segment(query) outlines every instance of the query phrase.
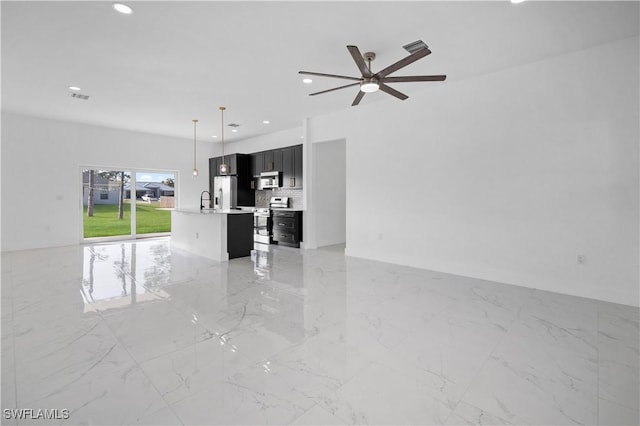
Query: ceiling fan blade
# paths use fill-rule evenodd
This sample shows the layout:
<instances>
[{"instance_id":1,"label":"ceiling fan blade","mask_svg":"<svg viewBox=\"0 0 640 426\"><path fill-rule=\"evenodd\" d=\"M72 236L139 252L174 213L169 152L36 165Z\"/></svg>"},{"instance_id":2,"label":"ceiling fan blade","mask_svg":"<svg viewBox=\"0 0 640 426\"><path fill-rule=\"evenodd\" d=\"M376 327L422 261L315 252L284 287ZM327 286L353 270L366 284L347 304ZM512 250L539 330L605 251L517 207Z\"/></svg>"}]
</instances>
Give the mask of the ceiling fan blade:
<instances>
[{"instance_id":1,"label":"ceiling fan blade","mask_svg":"<svg viewBox=\"0 0 640 426\"><path fill-rule=\"evenodd\" d=\"M433 75L429 76L413 76L391 77L384 77L384 82L392 83L401 82L410 82L433 81L443 81L446 79L446 75Z\"/></svg>"},{"instance_id":2,"label":"ceiling fan blade","mask_svg":"<svg viewBox=\"0 0 640 426\"><path fill-rule=\"evenodd\" d=\"M303 71L299 71L299 74L310 75L335 78L346 79L358 81L362 80L361 79L361 78L339 75L322 73L312 72Z\"/></svg>"},{"instance_id":3,"label":"ceiling fan blade","mask_svg":"<svg viewBox=\"0 0 640 426\"><path fill-rule=\"evenodd\" d=\"M360 102L363 97L364 97L365 94L366 93L359 90L357 95L352 104L352 106L357 106Z\"/></svg>"},{"instance_id":4,"label":"ceiling fan blade","mask_svg":"<svg viewBox=\"0 0 640 426\"><path fill-rule=\"evenodd\" d=\"M426 56L432 52L428 49L424 48L416 51L410 55L385 68L379 72L373 76L380 79L412 63L421 58Z\"/></svg>"},{"instance_id":5,"label":"ceiling fan blade","mask_svg":"<svg viewBox=\"0 0 640 426\"><path fill-rule=\"evenodd\" d=\"M341 89L358 85L361 83L352 83L350 84L349 84L334 88L318 92L312 93L308 96L313 96Z\"/></svg>"},{"instance_id":6,"label":"ceiling fan blade","mask_svg":"<svg viewBox=\"0 0 640 426\"><path fill-rule=\"evenodd\" d=\"M371 77L372 74L365 61L364 60L363 56L359 50L357 46L349 45L347 48L351 54L355 62L363 76L364 77Z\"/></svg>"},{"instance_id":7,"label":"ceiling fan blade","mask_svg":"<svg viewBox=\"0 0 640 426\"><path fill-rule=\"evenodd\" d=\"M385 84L380 84L379 89L399 99L404 100L408 98L408 96L390 87Z\"/></svg>"}]
</instances>

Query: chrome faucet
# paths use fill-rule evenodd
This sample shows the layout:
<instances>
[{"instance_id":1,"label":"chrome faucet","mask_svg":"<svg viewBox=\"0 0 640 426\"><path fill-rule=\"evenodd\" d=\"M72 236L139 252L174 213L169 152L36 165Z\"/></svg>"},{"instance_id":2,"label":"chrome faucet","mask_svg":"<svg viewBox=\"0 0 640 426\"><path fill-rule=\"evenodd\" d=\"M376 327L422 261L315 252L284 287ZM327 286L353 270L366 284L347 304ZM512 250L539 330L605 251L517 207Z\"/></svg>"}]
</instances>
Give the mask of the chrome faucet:
<instances>
[{"instance_id":1,"label":"chrome faucet","mask_svg":"<svg viewBox=\"0 0 640 426\"><path fill-rule=\"evenodd\" d=\"M200 210L204 210L204 206L203 201L209 201L209 208L211 208L211 193L208 191L202 191L200 198ZM208 199L204 199L203 197L205 193L209 195Z\"/></svg>"}]
</instances>

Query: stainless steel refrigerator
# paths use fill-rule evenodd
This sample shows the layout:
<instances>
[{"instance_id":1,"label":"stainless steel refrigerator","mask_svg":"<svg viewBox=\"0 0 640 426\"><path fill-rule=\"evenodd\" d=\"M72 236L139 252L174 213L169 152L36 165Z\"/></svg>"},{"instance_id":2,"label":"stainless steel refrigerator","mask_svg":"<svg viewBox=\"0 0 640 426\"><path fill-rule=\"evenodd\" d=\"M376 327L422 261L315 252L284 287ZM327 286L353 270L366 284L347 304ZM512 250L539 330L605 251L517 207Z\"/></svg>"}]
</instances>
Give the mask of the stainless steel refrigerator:
<instances>
[{"instance_id":1,"label":"stainless steel refrigerator","mask_svg":"<svg viewBox=\"0 0 640 426\"><path fill-rule=\"evenodd\" d=\"M215 209L226 210L237 208L237 176L215 176L214 179L213 192L211 195L213 199L213 204Z\"/></svg>"}]
</instances>

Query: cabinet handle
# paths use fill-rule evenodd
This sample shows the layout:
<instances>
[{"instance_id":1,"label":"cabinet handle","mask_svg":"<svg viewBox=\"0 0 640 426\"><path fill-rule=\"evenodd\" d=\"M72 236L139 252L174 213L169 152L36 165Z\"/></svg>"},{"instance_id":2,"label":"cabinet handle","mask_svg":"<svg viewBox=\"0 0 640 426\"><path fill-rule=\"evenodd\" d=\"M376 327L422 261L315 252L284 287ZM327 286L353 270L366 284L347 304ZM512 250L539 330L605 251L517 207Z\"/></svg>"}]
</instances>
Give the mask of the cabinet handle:
<instances>
[{"instance_id":1,"label":"cabinet handle","mask_svg":"<svg viewBox=\"0 0 640 426\"><path fill-rule=\"evenodd\" d=\"M252 179L250 187L251 189L255 189L255 181L253 180Z\"/></svg>"},{"instance_id":2,"label":"cabinet handle","mask_svg":"<svg viewBox=\"0 0 640 426\"><path fill-rule=\"evenodd\" d=\"M295 187L295 178L293 177L291 178L290 179L290 187Z\"/></svg>"}]
</instances>

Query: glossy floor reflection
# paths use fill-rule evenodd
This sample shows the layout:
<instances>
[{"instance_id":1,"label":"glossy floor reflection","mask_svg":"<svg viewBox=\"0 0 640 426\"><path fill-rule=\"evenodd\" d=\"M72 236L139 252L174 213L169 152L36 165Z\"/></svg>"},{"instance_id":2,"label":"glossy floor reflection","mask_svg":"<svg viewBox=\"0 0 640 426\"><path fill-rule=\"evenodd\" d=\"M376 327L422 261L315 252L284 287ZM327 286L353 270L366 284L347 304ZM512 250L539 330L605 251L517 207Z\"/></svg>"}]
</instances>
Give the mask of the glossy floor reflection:
<instances>
[{"instance_id":1,"label":"glossy floor reflection","mask_svg":"<svg viewBox=\"0 0 640 426\"><path fill-rule=\"evenodd\" d=\"M639 424L639 312L636 308L343 256L343 246L308 251L278 248L221 264L172 249L168 238L151 240L3 253L2 258L2 408L69 409L69 420L3 420L3 424L567 424L613 424L630 425Z\"/></svg>"}]
</instances>

